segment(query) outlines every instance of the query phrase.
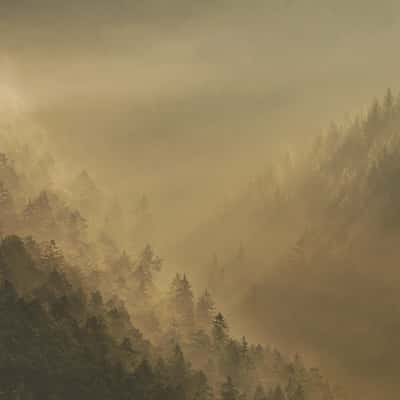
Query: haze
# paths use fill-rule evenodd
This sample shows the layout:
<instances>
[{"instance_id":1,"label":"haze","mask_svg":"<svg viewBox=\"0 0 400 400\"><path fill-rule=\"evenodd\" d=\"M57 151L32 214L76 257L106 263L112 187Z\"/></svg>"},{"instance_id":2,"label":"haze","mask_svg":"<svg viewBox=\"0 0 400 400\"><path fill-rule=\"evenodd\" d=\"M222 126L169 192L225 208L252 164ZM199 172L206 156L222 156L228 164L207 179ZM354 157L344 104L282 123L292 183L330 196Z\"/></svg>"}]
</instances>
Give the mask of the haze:
<instances>
[{"instance_id":1,"label":"haze","mask_svg":"<svg viewBox=\"0 0 400 400\"><path fill-rule=\"evenodd\" d=\"M346 124L358 113L365 112L372 100L388 88L399 89L400 54L397 47L400 34L400 5L399 1L345 0L328 1L298 0L204 0L131 0L73 0L66 2L46 0L0 0L0 116L10 120L30 120L46 136L49 149L74 174L86 169L106 191L132 210L140 197L146 194L157 229L152 239L159 249L196 275L214 252L231 252L245 236L237 228L227 244L209 244L199 232L232 200L243 194L254 179L265 172L267 165L280 160L283 154L307 149L312 141L334 121ZM302 222L278 244L285 249L305 226ZM263 339L265 325L249 326L248 331ZM251 266L257 276L263 276L265 269ZM255 281L254 276L242 290L243 295ZM190 241L187 252L175 250ZM318 359L318 350L303 347ZM202 252L207 249L199 260L193 261L194 255ZM264 244L261 240L253 246L260 251ZM277 260L284 250L279 249L274 256ZM237 324L241 326L241 315L235 315ZM289 347L293 339L281 341Z\"/></svg>"},{"instance_id":2,"label":"haze","mask_svg":"<svg viewBox=\"0 0 400 400\"><path fill-rule=\"evenodd\" d=\"M396 1L338 1L334 2L290 1L180 1L74 1L66 3L50 1L1 1L0 8L1 54L14 85L29 101L29 109L48 131L56 148L67 158L79 160L114 185L150 194L156 208L167 205L172 211L165 224L175 223L178 211L185 214L188 229L261 169L269 158L288 146L296 146L326 126L331 121L359 109L384 88L396 86L400 57L394 49L400 29L397 18L400 7Z\"/></svg>"}]
</instances>

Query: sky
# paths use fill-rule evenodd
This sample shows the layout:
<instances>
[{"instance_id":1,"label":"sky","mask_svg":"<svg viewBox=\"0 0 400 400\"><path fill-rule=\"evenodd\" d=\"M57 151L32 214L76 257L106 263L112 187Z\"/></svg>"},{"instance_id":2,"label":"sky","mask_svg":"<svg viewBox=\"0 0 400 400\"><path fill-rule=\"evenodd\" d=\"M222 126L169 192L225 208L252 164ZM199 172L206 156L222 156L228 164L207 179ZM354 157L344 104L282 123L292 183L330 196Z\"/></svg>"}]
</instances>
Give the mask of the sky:
<instances>
[{"instance_id":1,"label":"sky","mask_svg":"<svg viewBox=\"0 0 400 400\"><path fill-rule=\"evenodd\" d=\"M68 2L44 0L0 0L0 103L24 110L47 130L55 150L73 163L91 170L117 190L127 193L149 192L156 210L168 209L162 224L172 224L178 219L187 222L184 231L213 211L216 204L235 193L252 177L257 175L269 161L288 148L297 148L328 126L331 120L341 121L366 107L374 96L381 96L388 86L398 90L399 53L396 49L400 30L400 5L397 1L347 0L328 1L296 0L206 0L201 2L190 0L114 0L72 0Z\"/></svg>"}]
</instances>

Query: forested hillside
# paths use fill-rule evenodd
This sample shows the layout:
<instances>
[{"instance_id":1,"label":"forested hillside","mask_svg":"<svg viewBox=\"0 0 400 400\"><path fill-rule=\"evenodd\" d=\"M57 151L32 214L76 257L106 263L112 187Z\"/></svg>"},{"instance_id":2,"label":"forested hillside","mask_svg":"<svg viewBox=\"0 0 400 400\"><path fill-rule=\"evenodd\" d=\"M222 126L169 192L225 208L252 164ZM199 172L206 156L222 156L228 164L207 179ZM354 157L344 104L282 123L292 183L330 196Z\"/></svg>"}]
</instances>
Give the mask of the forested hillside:
<instances>
[{"instance_id":1,"label":"forested hillside","mask_svg":"<svg viewBox=\"0 0 400 400\"><path fill-rule=\"evenodd\" d=\"M382 101L375 100L367 112L356 117L342 126L333 124L327 132L316 139L309 150L290 153L248 186L248 191L228 205L221 216L194 233L187 241L183 259L194 261L203 254L204 280L215 281L215 276L219 277L219 296L225 290L225 298L230 298L229 292L235 290L242 293L241 300L233 299L232 310L257 337L267 337L284 345L302 349L311 354L318 354L323 364L329 366L351 382L364 382L353 387L356 392L363 387L365 397L379 398L379 393L393 399L398 391L398 371L400 348L400 297L398 288L399 276L398 266L400 235L400 97L395 97L389 89Z\"/></svg>"},{"instance_id":2,"label":"forested hillside","mask_svg":"<svg viewBox=\"0 0 400 400\"><path fill-rule=\"evenodd\" d=\"M178 271L166 292L157 287L156 276L164 265L150 244L143 245L141 251L132 251L146 239L146 224L150 219L145 199L141 200L137 218L133 223L113 197L107 197L85 170L66 185L57 180L57 160L31 143L14 140L18 133L7 128L1 142L3 151L0 155L0 372L0 395L8 399L39 400L78 399L219 400L325 400L339 398L317 369L305 366L300 355L286 355L271 344L250 344L245 337L236 340L230 332L229 325L213 300L214 294L206 287L195 295L188 276ZM143 225L143 239L139 236Z\"/></svg>"}]
</instances>

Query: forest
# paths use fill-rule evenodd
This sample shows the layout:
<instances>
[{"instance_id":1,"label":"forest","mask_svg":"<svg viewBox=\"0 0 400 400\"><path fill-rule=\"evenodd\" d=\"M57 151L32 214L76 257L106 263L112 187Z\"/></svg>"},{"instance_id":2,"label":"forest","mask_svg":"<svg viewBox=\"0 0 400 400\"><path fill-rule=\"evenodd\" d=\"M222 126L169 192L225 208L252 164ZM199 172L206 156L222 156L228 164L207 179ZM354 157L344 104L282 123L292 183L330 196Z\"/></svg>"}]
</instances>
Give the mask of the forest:
<instances>
[{"instance_id":1,"label":"forest","mask_svg":"<svg viewBox=\"0 0 400 400\"><path fill-rule=\"evenodd\" d=\"M25 400L97 399L222 400L327 400L343 398L338 387L329 383L317 368L306 365L300 353L284 354L272 343L250 343L245 336L235 337L216 300L219 296L217 281L195 293L186 270L176 270L166 288L158 287L157 278L166 264L147 241L152 221L146 198L139 199L134 215L125 215L123 207L91 178L90 172L83 171L67 183L57 178L57 160L37 139L30 141L15 131L18 127L7 125L1 131L0 183L0 286L0 393L2 398Z\"/></svg>"},{"instance_id":2,"label":"forest","mask_svg":"<svg viewBox=\"0 0 400 400\"><path fill-rule=\"evenodd\" d=\"M241 195L231 201L220 214L193 232L185 241L179 257L183 262L196 264L206 282L218 282L217 300L230 304L231 314L251 331L271 340L286 349L301 349L308 354L316 354L323 365L350 388L351 399L361 395L367 398L396 398L399 389L397 375L400 346L399 338L398 251L400 225L398 180L400 176L400 97L388 89L385 95L371 103L367 110L355 115L342 124L333 124L305 150L286 152L278 163L270 164L262 174L252 181ZM233 299L228 294L233 291L242 295ZM247 274L247 265L252 265L252 275Z\"/></svg>"},{"instance_id":3,"label":"forest","mask_svg":"<svg viewBox=\"0 0 400 400\"><path fill-rule=\"evenodd\" d=\"M400 53L396 50L400 33L400 2L396 0L67 0L0 0L0 400L373 400L398 400L400 359L400 100L399 85Z\"/></svg>"}]
</instances>

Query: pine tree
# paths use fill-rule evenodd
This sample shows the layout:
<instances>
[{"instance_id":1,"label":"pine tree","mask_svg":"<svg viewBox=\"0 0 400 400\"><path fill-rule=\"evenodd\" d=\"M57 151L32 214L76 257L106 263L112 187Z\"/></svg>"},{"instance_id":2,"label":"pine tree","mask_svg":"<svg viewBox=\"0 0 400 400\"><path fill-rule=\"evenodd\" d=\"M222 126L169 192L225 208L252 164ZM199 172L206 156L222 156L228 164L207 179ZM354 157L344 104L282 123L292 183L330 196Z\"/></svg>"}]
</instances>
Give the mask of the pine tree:
<instances>
[{"instance_id":1,"label":"pine tree","mask_svg":"<svg viewBox=\"0 0 400 400\"><path fill-rule=\"evenodd\" d=\"M244 385L248 385L246 387L250 386L250 381L251 373L253 369L255 366L251 357L248 343L246 338L243 335L240 345L240 359L241 379Z\"/></svg>"},{"instance_id":2,"label":"pine tree","mask_svg":"<svg viewBox=\"0 0 400 400\"><path fill-rule=\"evenodd\" d=\"M13 284L8 280L4 280L4 281L0 283L0 310L5 316L5 314L10 306L11 305L17 302L18 298L18 295L16 290Z\"/></svg>"},{"instance_id":3,"label":"pine tree","mask_svg":"<svg viewBox=\"0 0 400 400\"><path fill-rule=\"evenodd\" d=\"M72 242L80 241L85 241L87 236L87 220L83 217L79 211L68 211L65 222L63 220L66 230L67 238Z\"/></svg>"},{"instance_id":4,"label":"pine tree","mask_svg":"<svg viewBox=\"0 0 400 400\"><path fill-rule=\"evenodd\" d=\"M13 207L13 201L12 197L10 193L6 187L3 182L0 182L0 202L1 208L12 209Z\"/></svg>"},{"instance_id":5,"label":"pine tree","mask_svg":"<svg viewBox=\"0 0 400 400\"><path fill-rule=\"evenodd\" d=\"M25 225L25 229L31 231L32 227L34 227L36 235L37 233L41 239L54 239L54 235L56 234L56 223L48 194L46 191L42 191L38 197L33 201L29 201L23 212L23 220Z\"/></svg>"},{"instance_id":6,"label":"pine tree","mask_svg":"<svg viewBox=\"0 0 400 400\"><path fill-rule=\"evenodd\" d=\"M71 186L71 192L74 193L74 196L77 200L77 204L78 209L82 211L85 216L90 216L97 215L98 213L103 207L104 200L103 195L92 178L85 169L76 177Z\"/></svg>"},{"instance_id":7,"label":"pine tree","mask_svg":"<svg viewBox=\"0 0 400 400\"><path fill-rule=\"evenodd\" d=\"M212 334L214 345L216 348L220 348L221 346L225 345L227 341L229 336L228 333L228 327L224 318L222 314L218 313L214 319L213 321Z\"/></svg>"},{"instance_id":8,"label":"pine tree","mask_svg":"<svg viewBox=\"0 0 400 400\"><path fill-rule=\"evenodd\" d=\"M294 360L293 364L295 377L297 382L304 387L306 385L307 381L307 371L302 360L302 359L299 354L295 354Z\"/></svg>"},{"instance_id":9,"label":"pine tree","mask_svg":"<svg viewBox=\"0 0 400 400\"><path fill-rule=\"evenodd\" d=\"M190 393L188 397L193 400L211 400L213 397L212 389L208 383L207 376L201 371L194 373L191 379L191 388Z\"/></svg>"},{"instance_id":10,"label":"pine tree","mask_svg":"<svg viewBox=\"0 0 400 400\"><path fill-rule=\"evenodd\" d=\"M172 355L168 362L169 377L171 385L177 386L184 387L187 378L189 373L189 368L185 360L181 347L177 344L176 344L173 351Z\"/></svg>"},{"instance_id":11,"label":"pine tree","mask_svg":"<svg viewBox=\"0 0 400 400\"><path fill-rule=\"evenodd\" d=\"M103 311L104 307L104 302L102 294L97 290L93 292L92 291L89 303L89 306L92 312L96 313L94 314L99 314Z\"/></svg>"},{"instance_id":12,"label":"pine tree","mask_svg":"<svg viewBox=\"0 0 400 400\"><path fill-rule=\"evenodd\" d=\"M242 367L242 364L240 343L230 338L224 346L217 347L217 350L220 355L222 355L222 362L221 366L225 374L230 376L234 381L240 383L242 387L246 382L242 379L242 375L244 375L245 371Z\"/></svg>"},{"instance_id":13,"label":"pine tree","mask_svg":"<svg viewBox=\"0 0 400 400\"><path fill-rule=\"evenodd\" d=\"M196 320L200 327L206 330L210 330L212 321L215 315L215 304L213 300L209 291L205 290L198 300L196 308Z\"/></svg>"},{"instance_id":14,"label":"pine tree","mask_svg":"<svg viewBox=\"0 0 400 400\"><path fill-rule=\"evenodd\" d=\"M390 88L388 88L385 96L383 102L383 111L384 117L386 122L390 122L394 112L394 97Z\"/></svg>"},{"instance_id":15,"label":"pine tree","mask_svg":"<svg viewBox=\"0 0 400 400\"><path fill-rule=\"evenodd\" d=\"M289 400L305 400L305 395L303 387L300 385L298 385L294 393L292 398Z\"/></svg>"},{"instance_id":16,"label":"pine tree","mask_svg":"<svg viewBox=\"0 0 400 400\"><path fill-rule=\"evenodd\" d=\"M200 329L201 330L197 330L192 333L191 338L190 345L194 352L202 354L206 356L209 355L204 353L209 351L211 346L210 338L205 331Z\"/></svg>"},{"instance_id":17,"label":"pine tree","mask_svg":"<svg viewBox=\"0 0 400 400\"><path fill-rule=\"evenodd\" d=\"M245 336L242 337L241 346L241 352L242 358L246 358L248 355L249 348L247 340Z\"/></svg>"},{"instance_id":18,"label":"pine tree","mask_svg":"<svg viewBox=\"0 0 400 400\"><path fill-rule=\"evenodd\" d=\"M289 378L288 383L286 387L286 396L288 400L294 400L294 396L297 390L299 385L297 383L293 375L290 375Z\"/></svg>"},{"instance_id":19,"label":"pine tree","mask_svg":"<svg viewBox=\"0 0 400 400\"><path fill-rule=\"evenodd\" d=\"M20 183L20 179L16 172L13 164L4 153L0 153L0 179L6 186L10 190L14 193L21 191Z\"/></svg>"},{"instance_id":20,"label":"pine tree","mask_svg":"<svg viewBox=\"0 0 400 400\"><path fill-rule=\"evenodd\" d=\"M278 385L275 389L272 396L272 400L286 400L285 397L285 396L280 385Z\"/></svg>"},{"instance_id":21,"label":"pine tree","mask_svg":"<svg viewBox=\"0 0 400 400\"><path fill-rule=\"evenodd\" d=\"M220 394L220 400L238 400L239 395L238 391L234 385L230 376L228 376L226 381L221 385Z\"/></svg>"},{"instance_id":22,"label":"pine tree","mask_svg":"<svg viewBox=\"0 0 400 400\"><path fill-rule=\"evenodd\" d=\"M10 234L13 228L15 228L16 220L16 215L14 205L14 201L9 191L1 181L0 184L0 234Z\"/></svg>"},{"instance_id":23,"label":"pine tree","mask_svg":"<svg viewBox=\"0 0 400 400\"><path fill-rule=\"evenodd\" d=\"M261 386L263 385L258 385L254 394L253 400L267 400L267 398L263 387Z\"/></svg>"},{"instance_id":24,"label":"pine tree","mask_svg":"<svg viewBox=\"0 0 400 400\"><path fill-rule=\"evenodd\" d=\"M139 300L145 303L147 303L151 297L154 290L153 277L153 273L161 270L162 260L154 254L153 250L150 245L146 245L137 263L136 262L135 270L133 275L137 285L137 293L136 300Z\"/></svg>"},{"instance_id":25,"label":"pine tree","mask_svg":"<svg viewBox=\"0 0 400 400\"><path fill-rule=\"evenodd\" d=\"M382 109L380 104L378 100L374 100L369 110L365 124L365 129L367 133L370 138L375 134L377 134L378 130L380 129L382 121Z\"/></svg>"},{"instance_id":26,"label":"pine tree","mask_svg":"<svg viewBox=\"0 0 400 400\"><path fill-rule=\"evenodd\" d=\"M42 246L41 251L41 259L42 263L47 270L51 270L61 268L65 265L65 261L64 256L61 249L59 248L54 240L50 240L49 242L45 242Z\"/></svg>"},{"instance_id":27,"label":"pine tree","mask_svg":"<svg viewBox=\"0 0 400 400\"><path fill-rule=\"evenodd\" d=\"M185 274L184 275L182 281L181 292L179 297L179 301L181 301L182 307L182 316L183 322L186 327L192 327L194 320L194 305L193 298L194 298L191 286Z\"/></svg>"},{"instance_id":28,"label":"pine tree","mask_svg":"<svg viewBox=\"0 0 400 400\"><path fill-rule=\"evenodd\" d=\"M170 305L173 312L173 316L177 322L178 326L187 331L192 329L194 324L194 314L193 293L190 284L185 274L182 279L178 273L174 279L171 285L170 292Z\"/></svg>"},{"instance_id":29,"label":"pine tree","mask_svg":"<svg viewBox=\"0 0 400 400\"><path fill-rule=\"evenodd\" d=\"M238 400L246 400L248 399L247 392L245 391L243 392L241 392L238 397Z\"/></svg>"}]
</instances>

